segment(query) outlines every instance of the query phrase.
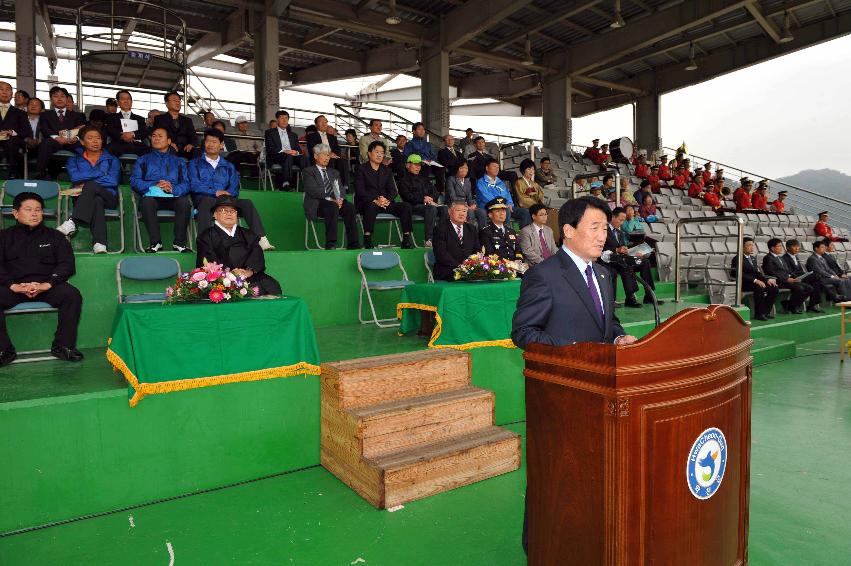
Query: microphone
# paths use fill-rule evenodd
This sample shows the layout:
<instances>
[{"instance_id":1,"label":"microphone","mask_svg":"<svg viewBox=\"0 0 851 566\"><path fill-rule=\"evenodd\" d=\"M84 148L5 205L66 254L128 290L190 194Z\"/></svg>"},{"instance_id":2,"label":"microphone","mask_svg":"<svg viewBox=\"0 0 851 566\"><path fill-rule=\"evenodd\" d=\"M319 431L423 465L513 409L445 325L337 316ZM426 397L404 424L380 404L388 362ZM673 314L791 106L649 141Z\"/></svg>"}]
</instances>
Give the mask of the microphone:
<instances>
[{"instance_id":1,"label":"microphone","mask_svg":"<svg viewBox=\"0 0 851 566\"><path fill-rule=\"evenodd\" d=\"M660 324L660 313L658 304L656 296L654 291L643 279L636 271L635 276L636 280L642 285L645 291L646 296L649 296L652 300L654 311L655 323L655 327L658 327Z\"/></svg>"}]
</instances>

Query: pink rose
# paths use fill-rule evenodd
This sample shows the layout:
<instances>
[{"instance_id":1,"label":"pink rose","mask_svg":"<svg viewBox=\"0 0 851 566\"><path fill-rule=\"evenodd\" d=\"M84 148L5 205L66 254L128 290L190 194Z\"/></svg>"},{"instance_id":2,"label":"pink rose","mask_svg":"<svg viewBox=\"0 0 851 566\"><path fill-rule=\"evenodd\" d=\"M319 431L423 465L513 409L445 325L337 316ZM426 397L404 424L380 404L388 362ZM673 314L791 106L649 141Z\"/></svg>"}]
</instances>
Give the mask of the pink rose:
<instances>
[{"instance_id":1,"label":"pink rose","mask_svg":"<svg viewBox=\"0 0 851 566\"><path fill-rule=\"evenodd\" d=\"M204 280L207 278L207 274L202 271L198 271L195 273L193 273L191 279L196 282Z\"/></svg>"},{"instance_id":2,"label":"pink rose","mask_svg":"<svg viewBox=\"0 0 851 566\"><path fill-rule=\"evenodd\" d=\"M221 275L221 273L219 272L208 272L206 276L207 281L210 282L216 281Z\"/></svg>"},{"instance_id":3,"label":"pink rose","mask_svg":"<svg viewBox=\"0 0 851 566\"><path fill-rule=\"evenodd\" d=\"M214 290L209 293L209 298L213 303L217 303L221 302L224 298L224 294L220 291L218 290Z\"/></svg>"}]
</instances>

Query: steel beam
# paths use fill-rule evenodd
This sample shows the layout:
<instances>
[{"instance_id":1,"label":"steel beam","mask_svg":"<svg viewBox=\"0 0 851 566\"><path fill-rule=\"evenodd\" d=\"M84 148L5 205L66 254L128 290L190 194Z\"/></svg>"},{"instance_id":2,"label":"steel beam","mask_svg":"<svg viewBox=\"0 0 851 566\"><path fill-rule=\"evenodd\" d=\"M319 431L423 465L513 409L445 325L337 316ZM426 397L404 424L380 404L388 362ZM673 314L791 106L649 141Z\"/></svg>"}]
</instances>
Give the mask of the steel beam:
<instances>
[{"instance_id":1,"label":"steel beam","mask_svg":"<svg viewBox=\"0 0 851 566\"><path fill-rule=\"evenodd\" d=\"M760 6L754 1L746 4L746 8L760 26L771 39L777 43L780 43L781 33L777 26L764 15Z\"/></svg>"},{"instance_id":2,"label":"steel beam","mask_svg":"<svg viewBox=\"0 0 851 566\"><path fill-rule=\"evenodd\" d=\"M293 84L305 84L329 81L378 74L411 72L419 68L418 52L398 46L390 46L376 49L361 55L360 60L355 62L349 61L336 61L322 64L295 72L293 76Z\"/></svg>"},{"instance_id":3,"label":"steel beam","mask_svg":"<svg viewBox=\"0 0 851 566\"><path fill-rule=\"evenodd\" d=\"M440 34L442 49L449 51L453 50L463 45L517 11L530 4L532 0L470 0L463 5L452 10L433 31Z\"/></svg>"},{"instance_id":4,"label":"steel beam","mask_svg":"<svg viewBox=\"0 0 851 566\"><path fill-rule=\"evenodd\" d=\"M36 61L36 37L35 33L36 25L36 9L34 0L15 0L15 32L16 54L16 88L26 90L32 96L36 95L35 87Z\"/></svg>"},{"instance_id":5,"label":"steel beam","mask_svg":"<svg viewBox=\"0 0 851 566\"><path fill-rule=\"evenodd\" d=\"M569 7L554 14L548 14L543 17L541 22L532 26L526 28L526 33L531 33L538 32L557 23L565 20L599 4L602 0L587 0L578 4ZM488 47L494 50L499 50L520 40L518 38L513 38ZM592 35L594 33L583 29L587 34Z\"/></svg>"},{"instance_id":6,"label":"steel beam","mask_svg":"<svg viewBox=\"0 0 851 566\"><path fill-rule=\"evenodd\" d=\"M213 58L218 55L227 53L251 37L247 32L245 12L241 10L235 10L222 25L221 31L206 33L187 50L187 66L197 65Z\"/></svg>"}]
</instances>

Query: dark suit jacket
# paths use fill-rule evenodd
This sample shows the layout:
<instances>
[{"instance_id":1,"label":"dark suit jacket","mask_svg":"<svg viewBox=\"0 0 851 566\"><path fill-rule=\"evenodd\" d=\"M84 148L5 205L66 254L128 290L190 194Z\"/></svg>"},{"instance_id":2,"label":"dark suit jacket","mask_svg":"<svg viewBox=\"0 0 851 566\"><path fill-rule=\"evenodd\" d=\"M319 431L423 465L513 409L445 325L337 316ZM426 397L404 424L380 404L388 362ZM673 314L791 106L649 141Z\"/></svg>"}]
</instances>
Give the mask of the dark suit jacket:
<instances>
[{"instance_id":1,"label":"dark suit jacket","mask_svg":"<svg viewBox=\"0 0 851 566\"><path fill-rule=\"evenodd\" d=\"M804 269L800 261L796 261L797 258L793 258L790 254L787 253L782 256L783 261L787 264L792 277L797 277L805 273Z\"/></svg>"},{"instance_id":2,"label":"dark suit jacket","mask_svg":"<svg viewBox=\"0 0 851 566\"><path fill-rule=\"evenodd\" d=\"M465 160L463 154L455 148L450 149L445 147L437 152L437 161L444 167L447 174L454 176L458 168Z\"/></svg>"},{"instance_id":3,"label":"dark suit jacket","mask_svg":"<svg viewBox=\"0 0 851 566\"><path fill-rule=\"evenodd\" d=\"M362 164L358 167L355 192L355 205L358 210L365 204L374 200L380 196L383 196L392 202L397 195L397 190L393 178L392 172L388 166L381 165L377 173L372 170L371 164L368 162Z\"/></svg>"},{"instance_id":4,"label":"dark suit jacket","mask_svg":"<svg viewBox=\"0 0 851 566\"><path fill-rule=\"evenodd\" d=\"M819 256L817 254L813 253L808 259L806 263L806 269L813 272L813 277L817 278L820 280L828 280L837 275L828 263L826 259L826 254Z\"/></svg>"},{"instance_id":5,"label":"dark suit jacket","mask_svg":"<svg viewBox=\"0 0 851 566\"><path fill-rule=\"evenodd\" d=\"M470 154L467 158L470 170L469 176L474 179L479 179L483 177L485 173L485 166L484 164L485 160L491 157L487 152L481 153L477 151Z\"/></svg>"},{"instance_id":6,"label":"dark suit jacket","mask_svg":"<svg viewBox=\"0 0 851 566\"><path fill-rule=\"evenodd\" d=\"M834 255L825 252L824 257L828 265L833 271L837 275L843 275L846 271L840 267Z\"/></svg>"},{"instance_id":7,"label":"dark suit jacket","mask_svg":"<svg viewBox=\"0 0 851 566\"><path fill-rule=\"evenodd\" d=\"M453 281L453 271L468 257L481 249L476 228L470 224L464 222L463 229L463 242L459 241L455 229L448 219L444 219L435 226L432 240L435 259L435 265L433 271L433 275L436 280Z\"/></svg>"},{"instance_id":8,"label":"dark suit jacket","mask_svg":"<svg viewBox=\"0 0 851 566\"><path fill-rule=\"evenodd\" d=\"M304 209L307 216L312 219L316 218L319 201L324 200L326 197L322 176L317 166L313 165L304 169L303 173L304 191ZM346 192L346 187L341 179L339 171L331 167L326 167L325 171L332 183L336 179L340 192L341 198L345 198Z\"/></svg>"},{"instance_id":9,"label":"dark suit jacket","mask_svg":"<svg viewBox=\"0 0 851 566\"><path fill-rule=\"evenodd\" d=\"M743 268L742 282L743 288L747 291L752 290L754 286L753 280L758 280L764 282L768 279L760 268L756 261L755 256L744 256L742 264ZM737 274L737 257L732 257L730 271L731 278L735 279ZM749 262L749 257L753 260Z\"/></svg>"},{"instance_id":10,"label":"dark suit jacket","mask_svg":"<svg viewBox=\"0 0 851 566\"><path fill-rule=\"evenodd\" d=\"M607 230L607 238L604 246L604 250L614 252L616 248L623 246L628 246L629 240L622 230L609 227Z\"/></svg>"},{"instance_id":11,"label":"dark suit jacket","mask_svg":"<svg viewBox=\"0 0 851 566\"><path fill-rule=\"evenodd\" d=\"M398 176L400 176L405 173L406 169L405 168L406 159L402 152L396 147L390 148L390 156L392 160L390 167L392 167L392 171Z\"/></svg>"},{"instance_id":12,"label":"dark suit jacket","mask_svg":"<svg viewBox=\"0 0 851 566\"><path fill-rule=\"evenodd\" d=\"M108 114L104 124L104 128L112 143L121 141L121 136L123 132L121 121L123 118L122 112ZM134 133L134 139L139 142L144 141L148 135L148 131L146 125L146 121L143 117L131 112L131 119L137 123L137 129Z\"/></svg>"},{"instance_id":13,"label":"dark suit jacket","mask_svg":"<svg viewBox=\"0 0 851 566\"><path fill-rule=\"evenodd\" d=\"M280 153L282 149L281 139L277 128L266 129L264 136L265 140L266 153L267 157ZM287 130L287 135L289 139L290 147L293 150L300 151L298 137L289 127Z\"/></svg>"},{"instance_id":14,"label":"dark suit jacket","mask_svg":"<svg viewBox=\"0 0 851 566\"><path fill-rule=\"evenodd\" d=\"M323 142L318 132L312 132L305 138L307 150L311 166L314 162L313 147ZM336 136L326 134L332 152L342 158L343 156L341 149ZM278 141L280 142L280 137Z\"/></svg>"},{"instance_id":15,"label":"dark suit jacket","mask_svg":"<svg viewBox=\"0 0 851 566\"><path fill-rule=\"evenodd\" d=\"M768 252L763 259L763 271L766 275L776 277L778 284L786 283L787 279L793 276L789 267L789 264L783 258L779 258Z\"/></svg>"},{"instance_id":16,"label":"dark suit jacket","mask_svg":"<svg viewBox=\"0 0 851 566\"><path fill-rule=\"evenodd\" d=\"M592 264L600 288L605 320L601 323L587 285L585 277L562 248L556 254L527 271L523 279L514 317L511 337L517 347L524 348L532 342L558 346L581 342L613 343L615 338L626 333L614 313L614 295L611 274L606 268L596 263Z\"/></svg>"},{"instance_id":17,"label":"dark suit jacket","mask_svg":"<svg viewBox=\"0 0 851 566\"><path fill-rule=\"evenodd\" d=\"M46 138L57 135L60 130L75 129L86 125L86 117L81 113L73 111L66 111L63 122L60 125L58 116L55 110L46 110L41 115L39 122L39 127L42 137Z\"/></svg>"},{"instance_id":18,"label":"dark suit jacket","mask_svg":"<svg viewBox=\"0 0 851 566\"><path fill-rule=\"evenodd\" d=\"M187 116L180 114L176 123L172 118L170 114L167 112L157 116L154 121L152 129L157 128L165 128L169 133L171 141L182 151L185 146L189 144L194 146L198 146L198 138L192 120Z\"/></svg>"},{"instance_id":19,"label":"dark suit jacket","mask_svg":"<svg viewBox=\"0 0 851 566\"><path fill-rule=\"evenodd\" d=\"M0 131L7 130L14 130L17 138L21 141L30 136L31 130L26 112L22 111L11 105L7 112L5 119L0 119Z\"/></svg>"},{"instance_id":20,"label":"dark suit jacket","mask_svg":"<svg viewBox=\"0 0 851 566\"><path fill-rule=\"evenodd\" d=\"M259 237L249 230L237 225L234 239L230 237L215 224L197 236L196 248L197 252L196 261L196 267L202 267L204 259L210 262L216 262L232 269L250 269L256 274L262 274L265 269L265 259L259 244Z\"/></svg>"}]
</instances>

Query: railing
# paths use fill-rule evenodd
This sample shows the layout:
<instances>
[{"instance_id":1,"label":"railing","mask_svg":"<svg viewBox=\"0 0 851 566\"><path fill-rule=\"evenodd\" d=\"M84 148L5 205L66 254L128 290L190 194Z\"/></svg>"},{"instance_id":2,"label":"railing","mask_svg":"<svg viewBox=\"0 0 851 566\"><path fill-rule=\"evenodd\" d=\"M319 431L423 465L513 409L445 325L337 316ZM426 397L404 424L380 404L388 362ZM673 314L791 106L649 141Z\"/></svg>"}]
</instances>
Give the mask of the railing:
<instances>
[{"instance_id":1,"label":"railing","mask_svg":"<svg viewBox=\"0 0 851 566\"><path fill-rule=\"evenodd\" d=\"M680 218L676 224L675 253L674 258L675 290L675 302L681 302L680 273L681 269L695 270L694 266L682 268L680 260L681 254L681 238L694 239L718 239L715 235L681 234L681 225L696 223L702 224L711 223L737 223L737 246L736 259L737 265L735 282L719 282L714 284L722 286L730 286L735 285L735 306L741 306L742 291L742 265L743 259L742 252L745 220L737 216L721 216L717 217L687 218ZM703 285L709 288L710 284L708 277L704 277ZM708 264L704 269L708 272L710 268Z\"/></svg>"}]
</instances>

